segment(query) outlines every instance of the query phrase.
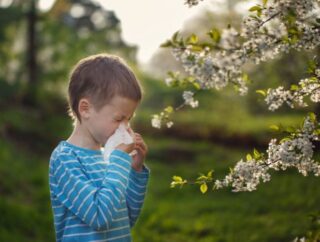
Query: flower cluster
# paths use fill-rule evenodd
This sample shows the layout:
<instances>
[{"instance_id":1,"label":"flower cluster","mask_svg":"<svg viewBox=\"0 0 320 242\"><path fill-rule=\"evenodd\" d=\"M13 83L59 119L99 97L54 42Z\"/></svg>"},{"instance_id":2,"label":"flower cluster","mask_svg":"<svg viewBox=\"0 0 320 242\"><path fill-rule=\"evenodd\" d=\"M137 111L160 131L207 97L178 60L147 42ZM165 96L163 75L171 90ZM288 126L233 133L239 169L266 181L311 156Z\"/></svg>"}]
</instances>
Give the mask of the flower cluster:
<instances>
[{"instance_id":1,"label":"flower cluster","mask_svg":"<svg viewBox=\"0 0 320 242\"><path fill-rule=\"evenodd\" d=\"M320 176L320 164L312 159L314 146L312 142L319 140L319 135L314 132L320 123L317 124L316 121L307 116L300 131L296 133L294 138L286 139L278 144L276 139L272 139L269 143L267 151L268 157L259 159L251 159L245 162L241 159L223 180L216 180L214 187L217 189L232 186L234 192L245 191L251 191L255 190L261 181L266 182L270 180L270 174L268 173L269 169L277 170L285 170L290 167L294 167L298 169L299 172L305 176L309 173L314 173L315 176Z\"/></svg>"},{"instance_id":2,"label":"flower cluster","mask_svg":"<svg viewBox=\"0 0 320 242\"><path fill-rule=\"evenodd\" d=\"M200 1L204 1L202 0L186 0L185 3L187 5L190 7L198 5Z\"/></svg>"},{"instance_id":3,"label":"flower cluster","mask_svg":"<svg viewBox=\"0 0 320 242\"><path fill-rule=\"evenodd\" d=\"M320 78L318 73L320 73L320 69L316 69L315 72L317 76L303 79L299 81L299 85L293 85L290 90L285 90L283 86L279 87L275 89L268 88L265 99L269 110L274 111L280 107L284 103L286 103L292 108L296 107L293 105L295 104L301 107L305 107L309 105L304 101L305 96L310 96L310 100L315 103L320 102Z\"/></svg>"},{"instance_id":4,"label":"flower cluster","mask_svg":"<svg viewBox=\"0 0 320 242\"><path fill-rule=\"evenodd\" d=\"M184 91L183 96L184 99L186 104L191 106L193 108L198 107L198 101L196 100L194 100L194 93L191 91Z\"/></svg>"},{"instance_id":5,"label":"flower cluster","mask_svg":"<svg viewBox=\"0 0 320 242\"><path fill-rule=\"evenodd\" d=\"M240 32L231 27L221 31L214 29L208 33L214 44L207 46L203 46L197 43L197 38L193 35L188 41L178 40L176 33L167 46L171 46L173 55L182 65L185 71L198 85L200 90L214 88L219 90L231 83L236 86L240 95L245 95L248 90L247 84L248 78L243 72L244 65L251 62L257 64L267 61L291 50L310 50L320 45L320 25L317 21L315 15L319 14L320 0L304 0L300 1L290 0L269 0L260 5L254 6L248 10L253 13L244 18ZM278 142L276 138L271 140L265 157L255 154L254 158L247 156L247 161L241 159L224 179L214 181L214 187L217 189L229 186L233 186L233 191L254 191L260 182L266 182L270 180L269 170L285 170L290 167L296 167L301 174L305 175L312 173L316 176L320 175L320 164L313 160L313 141L319 140L320 128L313 115L305 118L302 128L292 132L290 136ZM273 89L269 88L266 92L260 90L269 106L269 110L273 111L279 108L284 102L294 109L294 104L304 107L308 106L303 99L309 95L312 102L320 102L320 69L314 68L312 77L301 80L298 85L292 85L290 90L286 90L283 86ZM198 101L194 100L193 91L184 91L183 96L185 103L193 108L198 106ZM198 5L199 0L187 1L188 6ZM167 84L177 83L174 78L166 80ZM154 123L161 123L161 115Z\"/></svg>"},{"instance_id":6,"label":"flower cluster","mask_svg":"<svg viewBox=\"0 0 320 242\"><path fill-rule=\"evenodd\" d=\"M268 171L267 167L263 165L263 162L259 162L253 159L245 162L241 159L236 165L230 174L227 175L222 181L218 180L215 181L215 188L218 189L232 185L233 189L232 192L247 191L251 191L255 190L260 181L266 182L270 180L271 176L267 173Z\"/></svg>"},{"instance_id":7,"label":"flower cluster","mask_svg":"<svg viewBox=\"0 0 320 242\"><path fill-rule=\"evenodd\" d=\"M242 68L246 63L251 62L258 64L265 61L272 59L283 53L287 53L291 49L301 50L304 49L308 50L313 49L320 44L320 25L311 20L313 15L319 8L319 1L314 0L304 1L287 0L283 1L269 1L268 6L255 6L249 11L256 11L258 15L250 15L244 18L240 33L233 28L222 30L220 36L215 39L217 46L217 51L211 52L206 49L199 51L194 51L192 44L183 48L177 44L172 50L173 56L181 63L187 73L192 76L199 82L201 89L214 88L218 90L226 86L230 82L237 86L240 95L245 95L247 92L247 84L243 79L243 73ZM197 1L190 1L190 6L199 2Z\"/></svg>"}]
</instances>

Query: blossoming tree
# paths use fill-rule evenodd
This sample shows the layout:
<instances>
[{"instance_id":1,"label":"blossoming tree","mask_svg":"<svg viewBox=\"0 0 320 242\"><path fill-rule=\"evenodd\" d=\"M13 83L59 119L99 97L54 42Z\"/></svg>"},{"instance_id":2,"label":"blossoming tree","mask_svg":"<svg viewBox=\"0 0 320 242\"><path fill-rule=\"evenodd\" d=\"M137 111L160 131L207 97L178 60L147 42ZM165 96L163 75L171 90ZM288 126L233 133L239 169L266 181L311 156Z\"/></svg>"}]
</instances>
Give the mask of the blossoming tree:
<instances>
[{"instance_id":1,"label":"blossoming tree","mask_svg":"<svg viewBox=\"0 0 320 242\"><path fill-rule=\"evenodd\" d=\"M168 106L161 113L153 115L152 126L160 129L164 122L169 129L173 124L169 117L184 106L199 107L199 102L195 98L196 94L207 89L213 89L220 90L228 85L232 84L240 95L247 95L249 79L242 67L248 63L260 64L292 50L314 50L320 43L320 0L262 0L261 4L256 4L249 9L250 14L243 19L242 26L239 31L230 26L226 29L221 30L214 28L209 31L210 42L201 42L195 34L185 38L179 36L179 32L175 33L171 39L162 44L162 47L170 47L174 56L182 65L188 76L181 76L179 72L168 72L168 76L165 81L167 85L171 87L183 85L186 89L182 94L184 103L177 107ZM285 170L290 167L296 167L298 172L305 176L309 174L320 176L320 163L314 159L314 142L319 141L320 133L320 124L315 113L310 111L298 128L284 128L273 125L273 128L286 134L281 140L271 139L265 153L253 149L253 154L247 154L246 159L242 159L236 163L235 167L230 169L230 173L226 175L224 179L218 180L213 178L213 171L201 175L194 181L188 181L179 176L174 176L170 187L182 186L186 184L199 184L202 193L208 192L208 184L213 184L212 189L219 189L231 186L233 192L256 190L260 182L266 182L271 179L270 170ZM288 104L291 108L308 106L306 98L315 103L320 103L320 66L316 55L309 63L308 75L297 84L293 84L286 90L282 85L275 89L255 90L259 94L263 95L270 111L274 111L284 104ZM203 0L189 0L185 2L190 8Z\"/></svg>"}]
</instances>

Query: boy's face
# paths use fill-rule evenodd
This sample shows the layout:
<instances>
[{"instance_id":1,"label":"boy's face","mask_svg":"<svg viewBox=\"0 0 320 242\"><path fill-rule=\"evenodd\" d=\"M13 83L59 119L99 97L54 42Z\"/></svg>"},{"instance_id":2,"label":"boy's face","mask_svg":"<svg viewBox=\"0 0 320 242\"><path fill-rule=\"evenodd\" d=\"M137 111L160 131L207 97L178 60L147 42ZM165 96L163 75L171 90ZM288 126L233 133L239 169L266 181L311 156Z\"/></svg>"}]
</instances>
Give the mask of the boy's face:
<instances>
[{"instance_id":1,"label":"boy's face","mask_svg":"<svg viewBox=\"0 0 320 242\"><path fill-rule=\"evenodd\" d=\"M91 104L89 104L89 108L86 114L86 118L82 118L82 122L86 127L89 132L92 136L95 141L103 146L104 146L108 138L112 135L123 121L127 126L132 117L139 103L130 99L116 95L109 103L104 106L97 112ZM79 112L81 113L81 103Z\"/></svg>"}]
</instances>

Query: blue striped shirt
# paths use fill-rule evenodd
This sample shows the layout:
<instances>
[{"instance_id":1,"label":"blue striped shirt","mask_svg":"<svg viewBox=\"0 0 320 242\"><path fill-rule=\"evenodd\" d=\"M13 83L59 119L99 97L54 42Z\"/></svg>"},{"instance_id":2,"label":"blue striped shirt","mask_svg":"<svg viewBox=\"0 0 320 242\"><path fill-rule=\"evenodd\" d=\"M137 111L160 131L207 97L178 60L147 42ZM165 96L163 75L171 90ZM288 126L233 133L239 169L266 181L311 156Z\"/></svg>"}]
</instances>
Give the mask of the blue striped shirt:
<instances>
[{"instance_id":1,"label":"blue striped shirt","mask_svg":"<svg viewBox=\"0 0 320 242\"><path fill-rule=\"evenodd\" d=\"M103 160L103 154L101 150L92 150L76 146L66 141L61 141L53 151L50 158L49 173L49 180L51 204L54 217L54 224L56 236L56 240L65 242L70 241L105 241L120 242L131 241L131 235L130 230L135 223L140 213L143 204L150 171L144 164L142 172L138 172L131 168L132 157L127 153L120 150L116 150L112 151L108 162Z\"/></svg>"}]
</instances>

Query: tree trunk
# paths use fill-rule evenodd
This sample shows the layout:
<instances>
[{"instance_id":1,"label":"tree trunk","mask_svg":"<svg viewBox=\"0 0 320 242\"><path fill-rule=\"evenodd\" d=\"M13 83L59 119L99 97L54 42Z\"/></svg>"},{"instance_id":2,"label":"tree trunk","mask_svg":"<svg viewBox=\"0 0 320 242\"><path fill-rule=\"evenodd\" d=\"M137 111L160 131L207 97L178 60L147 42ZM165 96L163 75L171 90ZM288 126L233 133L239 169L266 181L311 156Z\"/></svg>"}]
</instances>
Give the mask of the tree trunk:
<instances>
[{"instance_id":1,"label":"tree trunk","mask_svg":"<svg viewBox=\"0 0 320 242\"><path fill-rule=\"evenodd\" d=\"M37 50L36 37L36 25L37 19L36 8L37 0L31 0L29 10L27 16L28 29L27 34L27 63L28 81L27 92L25 97L24 104L33 106L36 104L37 84L37 69L36 54Z\"/></svg>"}]
</instances>

